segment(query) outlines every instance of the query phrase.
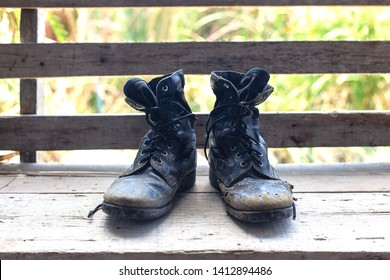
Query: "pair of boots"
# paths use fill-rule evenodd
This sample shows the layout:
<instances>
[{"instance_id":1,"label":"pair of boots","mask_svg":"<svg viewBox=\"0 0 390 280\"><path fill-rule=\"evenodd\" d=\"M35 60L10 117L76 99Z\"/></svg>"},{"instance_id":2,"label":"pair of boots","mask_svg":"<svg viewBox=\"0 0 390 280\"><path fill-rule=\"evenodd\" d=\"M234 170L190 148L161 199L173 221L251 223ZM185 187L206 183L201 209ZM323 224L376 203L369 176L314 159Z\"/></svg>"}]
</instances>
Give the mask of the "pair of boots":
<instances>
[{"instance_id":1,"label":"pair of boots","mask_svg":"<svg viewBox=\"0 0 390 280\"><path fill-rule=\"evenodd\" d=\"M263 222L289 217L295 213L291 185L281 180L273 167L269 164L266 144L259 133L259 111L255 106L265 101L274 89L267 84L270 77L267 71L260 68L254 68L245 73L229 71L217 71L211 73L211 86L216 98L215 106L210 114L206 127L206 143L209 147L208 159L210 167L209 176L211 185L222 192L222 198L230 215L242 221L255 222ZM138 153L132 166L113 183L104 194L104 201L99 207L107 214L126 219L145 220L157 218L169 212L176 192L186 190L194 186L196 175L196 138L194 130L195 118L185 98L183 89L185 84L183 70L178 71L153 79L149 82L136 78L130 79L124 87L125 101L133 108L145 112L147 121L151 128L141 140Z\"/></svg>"}]
</instances>

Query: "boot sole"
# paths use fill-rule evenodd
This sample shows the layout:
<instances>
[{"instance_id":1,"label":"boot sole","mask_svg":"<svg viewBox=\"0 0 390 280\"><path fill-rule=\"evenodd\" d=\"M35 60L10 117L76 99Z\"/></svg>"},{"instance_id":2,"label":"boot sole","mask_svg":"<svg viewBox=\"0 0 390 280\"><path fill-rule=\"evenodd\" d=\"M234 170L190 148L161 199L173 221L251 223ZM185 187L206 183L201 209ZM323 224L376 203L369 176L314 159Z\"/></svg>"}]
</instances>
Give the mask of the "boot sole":
<instances>
[{"instance_id":1,"label":"boot sole","mask_svg":"<svg viewBox=\"0 0 390 280\"><path fill-rule=\"evenodd\" d=\"M293 214L293 206L288 207L286 208L276 209L264 211L243 211L235 209L231 207L225 203L227 213L233 217L239 220L247 222L256 223L270 222L291 217Z\"/></svg>"},{"instance_id":2,"label":"boot sole","mask_svg":"<svg viewBox=\"0 0 390 280\"><path fill-rule=\"evenodd\" d=\"M294 212L293 205L286 208L282 208L269 210L258 211L254 211L238 210L232 207L225 202L224 202L227 213L231 216L237 219L242 221L256 223L269 222L282 219L291 217ZM210 168L209 175L209 180L212 186L216 189L221 192L221 190L218 183L217 178L213 171Z\"/></svg>"},{"instance_id":3,"label":"boot sole","mask_svg":"<svg viewBox=\"0 0 390 280\"><path fill-rule=\"evenodd\" d=\"M126 207L105 202L102 202L102 209L106 214L111 215L115 217L120 219L133 220L148 220L155 219L164 215L170 211L172 207L172 202L165 206L158 208L140 208Z\"/></svg>"},{"instance_id":4,"label":"boot sole","mask_svg":"<svg viewBox=\"0 0 390 280\"><path fill-rule=\"evenodd\" d=\"M171 201L166 205L159 207L150 207L146 208L138 207L130 207L118 205L110 203L103 201L102 205L102 209L106 214L111 215L115 217L120 219L133 220L149 220L158 218L166 214L171 210L173 205ZM196 177L196 170L193 170L183 179L179 188L177 192L182 192L187 190L193 187L195 183Z\"/></svg>"}]
</instances>

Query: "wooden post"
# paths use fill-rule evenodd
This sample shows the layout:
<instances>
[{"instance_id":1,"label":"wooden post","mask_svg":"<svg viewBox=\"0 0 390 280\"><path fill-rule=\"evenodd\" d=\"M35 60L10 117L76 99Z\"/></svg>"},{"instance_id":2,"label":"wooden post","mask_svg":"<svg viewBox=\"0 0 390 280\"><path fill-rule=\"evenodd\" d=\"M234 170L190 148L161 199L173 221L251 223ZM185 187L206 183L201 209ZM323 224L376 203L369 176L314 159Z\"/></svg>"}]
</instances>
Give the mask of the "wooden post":
<instances>
[{"instance_id":1,"label":"wooden post","mask_svg":"<svg viewBox=\"0 0 390 280\"><path fill-rule=\"evenodd\" d=\"M43 114L43 81L39 79L20 79L20 114ZM20 34L21 43L38 43L40 38L41 20L39 16L39 11L36 9L22 9L21 13ZM27 151L20 151L20 162L36 162L36 150L29 150Z\"/></svg>"}]
</instances>

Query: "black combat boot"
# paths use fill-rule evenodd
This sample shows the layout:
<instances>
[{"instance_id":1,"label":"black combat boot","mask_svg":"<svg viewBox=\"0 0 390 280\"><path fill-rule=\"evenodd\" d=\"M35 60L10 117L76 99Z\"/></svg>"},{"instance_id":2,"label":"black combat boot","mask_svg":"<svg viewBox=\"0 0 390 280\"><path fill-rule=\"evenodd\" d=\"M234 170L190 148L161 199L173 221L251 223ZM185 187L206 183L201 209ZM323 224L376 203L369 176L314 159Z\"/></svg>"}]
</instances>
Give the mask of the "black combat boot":
<instances>
[{"instance_id":1,"label":"black combat boot","mask_svg":"<svg viewBox=\"0 0 390 280\"><path fill-rule=\"evenodd\" d=\"M169 212L172 206L172 201L176 192L188 189L194 185L196 174L196 140L194 130L195 118L184 96L184 72L180 70L173 73L155 78L148 83L136 77L128 81L124 88L127 103L135 109L145 112L147 121L151 128L141 140L138 153L132 166L111 185L104 194L104 200L102 204L102 209L105 213L122 218L141 220L157 218Z\"/></svg>"},{"instance_id":2,"label":"black combat boot","mask_svg":"<svg viewBox=\"0 0 390 280\"><path fill-rule=\"evenodd\" d=\"M206 144L210 145L208 158L210 166L209 176L211 185L222 192L222 198L230 215L240 220L251 222L264 222L282 218L289 218L295 211L292 193L292 186L280 179L275 170L269 163L267 153L267 145L259 133L259 111L255 106L265 101L273 91L272 87L267 84L270 77L267 71L260 68L254 68L245 73L241 73L230 71L217 71L211 73L211 86L216 97L216 101L206 126L207 134Z\"/></svg>"}]
</instances>

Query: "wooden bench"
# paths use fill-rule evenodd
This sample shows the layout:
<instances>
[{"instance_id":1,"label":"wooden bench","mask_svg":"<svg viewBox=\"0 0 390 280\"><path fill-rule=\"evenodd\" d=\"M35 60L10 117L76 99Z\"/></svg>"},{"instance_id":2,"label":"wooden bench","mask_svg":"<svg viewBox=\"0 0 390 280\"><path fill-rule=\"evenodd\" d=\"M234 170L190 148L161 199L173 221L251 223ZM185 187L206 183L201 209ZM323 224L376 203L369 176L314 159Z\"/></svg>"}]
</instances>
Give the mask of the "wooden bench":
<instances>
[{"instance_id":1,"label":"wooden bench","mask_svg":"<svg viewBox=\"0 0 390 280\"><path fill-rule=\"evenodd\" d=\"M0 78L20 78L20 96L21 116L0 116L0 150L20 150L21 164L0 164L0 259L259 259L390 259L390 163L280 164L275 166L282 177L294 185L297 202L297 219L257 225L238 222L227 216L219 194L209 185L206 166L198 166L196 186L189 191L178 195L172 212L163 218L148 222L127 222L113 221L100 211L91 219L86 218L88 211L101 201L103 192L127 166L107 166L57 165L35 163L37 150L136 149L140 138L148 128L143 115L103 115L47 116L39 114L42 89L40 78L77 76L163 74L169 69L183 68L187 74L208 74L215 69L246 69L256 65L265 67L272 73L290 74L331 73L390 73L390 41L271 42L89 43L47 44L37 43L38 9L53 7L116 7L221 6L366 5L390 5L390 0L311 0L244 0L240 1L200 0L183 1L171 0L118 0L114 1L96 0L1 0L0 7L21 7L21 44L0 44ZM323 147L390 146L390 111L347 111L335 112L261 113L263 135L270 147ZM207 114L197 113L198 121L196 127L199 149L203 146ZM159 59L155 60L153 53L160 53Z\"/></svg>"}]
</instances>

